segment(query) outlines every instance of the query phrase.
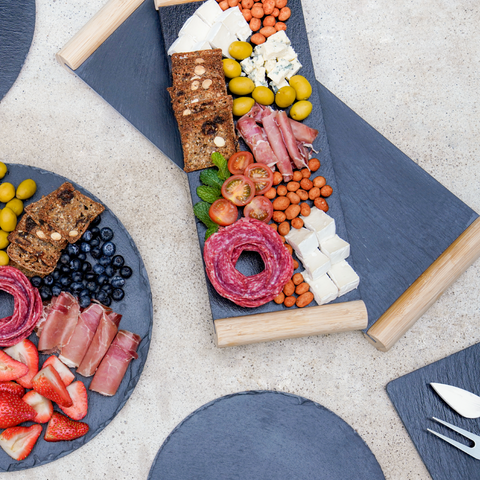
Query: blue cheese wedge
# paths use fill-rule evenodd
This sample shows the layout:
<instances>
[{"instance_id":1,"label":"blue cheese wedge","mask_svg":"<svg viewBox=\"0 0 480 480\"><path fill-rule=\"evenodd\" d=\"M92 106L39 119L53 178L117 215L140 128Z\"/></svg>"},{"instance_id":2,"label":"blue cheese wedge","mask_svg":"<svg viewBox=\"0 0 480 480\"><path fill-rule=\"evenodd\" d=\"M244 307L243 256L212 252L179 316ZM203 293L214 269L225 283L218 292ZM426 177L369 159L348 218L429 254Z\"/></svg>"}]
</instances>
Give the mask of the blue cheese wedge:
<instances>
[{"instance_id":1,"label":"blue cheese wedge","mask_svg":"<svg viewBox=\"0 0 480 480\"><path fill-rule=\"evenodd\" d=\"M309 216L299 216L303 221L306 228L316 233L319 243L330 238L334 237L336 233L335 220L327 214L321 210L313 206L311 209L311 212Z\"/></svg>"},{"instance_id":2,"label":"blue cheese wedge","mask_svg":"<svg viewBox=\"0 0 480 480\"><path fill-rule=\"evenodd\" d=\"M302 227L303 228L298 229L292 228L289 233L285 237L288 244L290 244L297 254L304 258L310 253L318 248L318 241L314 232L312 232Z\"/></svg>"},{"instance_id":3,"label":"blue cheese wedge","mask_svg":"<svg viewBox=\"0 0 480 480\"><path fill-rule=\"evenodd\" d=\"M304 280L310 285L310 290L313 294L315 300L318 305L323 305L328 303L334 300L338 297L338 289L333 281L326 274L315 280L311 279L309 276L304 274Z\"/></svg>"},{"instance_id":4,"label":"blue cheese wedge","mask_svg":"<svg viewBox=\"0 0 480 480\"><path fill-rule=\"evenodd\" d=\"M304 267L310 278L315 280L321 277L327 273L331 269L332 265L330 259L317 248L316 248L300 259Z\"/></svg>"},{"instance_id":5,"label":"blue cheese wedge","mask_svg":"<svg viewBox=\"0 0 480 480\"><path fill-rule=\"evenodd\" d=\"M359 277L352 267L344 260L340 262L335 264L329 269L328 274L330 278L335 284L338 289L338 296L343 295L357 288L360 280Z\"/></svg>"},{"instance_id":6,"label":"blue cheese wedge","mask_svg":"<svg viewBox=\"0 0 480 480\"><path fill-rule=\"evenodd\" d=\"M215 0L209 0L204 3L195 11L195 15L201 18L207 25L212 26L217 22L217 20L223 12L223 11L219 5Z\"/></svg>"},{"instance_id":7,"label":"blue cheese wedge","mask_svg":"<svg viewBox=\"0 0 480 480\"><path fill-rule=\"evenodd\" d=\"M349 243L342 239L337 235L332 237L325 240L320 241L320 249L323 253L329 257L332 264L333 265L344 260L349 256L350 252L350 247Z\"/></svg>"}]
</instances>

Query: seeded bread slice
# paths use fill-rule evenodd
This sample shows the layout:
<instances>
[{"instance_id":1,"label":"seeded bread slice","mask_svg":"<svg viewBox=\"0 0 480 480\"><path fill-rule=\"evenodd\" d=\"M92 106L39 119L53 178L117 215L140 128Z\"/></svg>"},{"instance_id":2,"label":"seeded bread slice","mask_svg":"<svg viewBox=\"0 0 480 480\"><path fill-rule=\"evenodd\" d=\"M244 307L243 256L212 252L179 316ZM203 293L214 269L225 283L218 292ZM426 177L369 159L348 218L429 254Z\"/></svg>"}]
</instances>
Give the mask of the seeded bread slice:
<instances>
[{"instance_id":1,"label":"seeded bread slice","mask_svg":"<svg viewBox=\"0 0 480 480\"><path fill-rule=\"evenodd\" d=\"M16 264L17 264L24 269L34 274L43 277L51 272L55 269L55 265L51 266L46 264L40 259L35 255L30 253L15 243L11 243L7 249L7 253L10 259Z\"/></svg>"}]
</instances>

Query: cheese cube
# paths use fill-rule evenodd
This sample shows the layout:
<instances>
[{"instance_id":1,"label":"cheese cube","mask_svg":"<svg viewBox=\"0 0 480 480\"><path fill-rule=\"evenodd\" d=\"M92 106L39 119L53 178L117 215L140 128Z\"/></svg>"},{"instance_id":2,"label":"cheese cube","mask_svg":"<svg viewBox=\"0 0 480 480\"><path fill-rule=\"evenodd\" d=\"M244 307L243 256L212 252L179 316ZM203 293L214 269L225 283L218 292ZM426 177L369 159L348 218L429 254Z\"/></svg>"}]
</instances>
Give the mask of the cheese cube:
<instances>
[{"instance_id":1,"label":"cheese cube","mask_svg":"<svg viewBox=\"0 0 480 480\"><path fill-rule=\"evenodd\" d=\"M264 65L265 68L267 73L271 71L276 67L277 63L275 59L271 60L267 60Z\"/></svg>"},{"instance_id":2,"label":"cheese cube","mask_svg":"<svg viewBox=\"0 0 480 480\"><path fill-rule=\"evenodd\" d=\"M217 22L217 18L224 12L219 5L215 0L209 0L204 3L195 11L195 15L201 18L207 25L212 26Z\"/></svg>"},{"instance_id":3,"label":"cheese cube","mask_svg":"<svg viewBox=\"0 0 480 480\"><path fill-rule=\"evenodd\" d=\"M244 41L252 34L251 30L239 8L234 8L230 8L222 12L222 13L218 18L217 16L216 22L220 22L224 24L230 31L233 34L241 40Z\"/></svg>"},{"instance_id":4,"label":"cheese cube","mask_svg":"<svg viewBox=\"0 0 480 480\"><path fill-rule=\"evenodd\" d=\"M218 48L222 50L222 53L225 57L232 58L228 52L229 45L238 39L221 23L216 23L210 30L208 34L206 39L213 48Z\"/></svg>"},{"instance_id":5,"label":"cheese cube","mask_svg":"<svg viewBox=\"0 0 480 480\"><path fill-rule=\"evenodd\" d=\"M320 242L320 250L326 255L330 258L332 265L342 261L348 257L350 253L350 246L347 242L342 239L337 235L327 239Z\"/></svg>"},{"instance_id":6,"label":"cheese cube","mask_svg":"<svg viewBox=\"0 0 480 480\"><path fill-rule=\"evenodd\" d=\"M272 35L269 37L267 42L278 42L286 44L287 46L291 44L291 43L285 32L286 31L281 30L276 33Z\"/></svg>"},{"instance_id":7,"label":"cheese cube","mask_svg":"<svg viewBox=\"0 0 480 480\"><path fill-rule=\"evenodd\" d=\"M282 56L286 52L288 47L286 44L278 42L270 41L271 36L268 41L262 44L257 47L259 52L264 58L266 60L274 59Z\"/></svg>"},{"instance_id":8,"label":"cheese cube","mask_svg":"<svg viewBox=\"0 0 480 480\"><path fill-rule=\"evenodd\" d=\"M194 46L197 42L195 38L187 34L177 37L177 40L172 44L168 50L168 55L171 55L175 53L181 53L194 51Z\"/></svg>"},{"instance_id":9,"label":"cheese cube","mask_svg":"<svg viewBox=\"0 0 480 480\"><path fill-rule=\"evenodd\" d=\"M304 279L310 286L310 290L313 294L315 300L318 305L322 305L330 302L336 299L338 295L338 290L336 286L332 280L326 274L321 277L315 280L312 279L304 275Z\"/></svg>"},{"instance_id":10,"label":"cheese cube","mask_svg":"<svg viewBox=\"0 0 480 480\"><path fill-rule=\"evenodd\" d=\"M344 260L338 263L337 263L330 268L328 272L328 275L335 284L339 291L338 296L343 295L357 288L359 284L359 277L351 266Z\"/></svg>"},{"instance_id":11,"label":"cheese cube","mask_svg":"<svg viewBox=\"0 0 480 480\"><path fill-rule=\"evenodd\" d=\"M315 232L317 236L319 243L324 240L331 238L335 235L336 231L335 224L335 220L327 214L321 210L315 207L312 207L310 215L306 217L301 215L304 225L307 229Z\"/></svg>"},{"instance_id":12,"label":"cheese cube","mask_svg":"<svg viewBox=\"0 0 480 480\"><path fill-rule=\"evenodd\" d=\"M255 66L251 57L247 57L247 58L240 62L243 72L245 72L247 75L251 73L255 68Z\"/></svg>"},{"instance_id":13,"label":"cheese cube","mask_svg":"<svg viewBox=\"0 0 480 480\"><path fill-rule=\"evenodd\" d=\"M286 77L289 73L291 66L290 62L286 61L287 60L280 59L277 63L276 67L272 71L268 73L268 77L275 83L278 84L283 81L284 81Z\"/></svg>"},{"instance_id":14,"label":"cheese cube","mask_svg":"<svg viewBox=\"0 0 480 480\"><path fill-rule=\"evenodd\" d=\"M332 266L329 257L325 256L318 248L309 253L305 256L302 256L301 261L309 276L311 279L315 280L326 274L331 267Z\"/></svg>"},{"instance_id":15,"label":"cheese cube","mask_svg":"<svg viewBox=\"0 0 480 480\"><path fill-rule=\"evenodd\" d=\"M290 45L282 56L282 58L291 62L293 62L296 58L297 60L297 55L292 46Z\"/></svg>"},{"instance_id":16,"label":"cheese cube","mask_svg":"<svg viewBox=\"0 0 480 480\"><path fill-rule=\"evenodd\" d=\"M254 82L256 87L261 86L268 86L268 85L265 78L265 68L263 67L257 67L248 75L250 79Z\"/></svg>"},{"instance_id":17,"label":"cheese cube","mask_svg":"<svg viewBox=\"0 0 480 480\"><path fill-rule=\"evenodd\" d=\"M289 83L285 80L284 80L279 83L278 84L273 82L270 83L270 85L274 91L274 93L278 93L276 92L281 88L285 86L289 86Z\"/></svg>"},{"instance_id":18,"label":"cheese cube","mask_svg":"<svg viewBox=\"0 0 480 480\"><path fill-rule=\"evenodd\" d=\"M194 14L187 19L179 33L179 37L186 34L191 36L196 39L197 43L203 41L207 36L210 29L210 26L205 23L201 18Z\"/></svg>"},{"instance_id":19,"label":"cheese cube","mask_svg":"<svg viewBox=\"0 0 480 480\"><path fill-rule=\"evenodd\" d=\"M311 252L318 248L318 241L314 232L312 232L302 227L301 229L292 228L289 233L285 237L286 241L290 244L297 254L304 258Z\"/></svg>"},{"instance_id":20,"label":"cheese cube","mask_svg":"<svg viewBox=\"0 0 480 480\"><path fill-rule=\"evenodd\" d=\"M300 62L296 59L295 58L290 64L288 72L286 76L287 79L290 80L290 78L298 73L302 66Z\"/></svg>"}]
</instances>

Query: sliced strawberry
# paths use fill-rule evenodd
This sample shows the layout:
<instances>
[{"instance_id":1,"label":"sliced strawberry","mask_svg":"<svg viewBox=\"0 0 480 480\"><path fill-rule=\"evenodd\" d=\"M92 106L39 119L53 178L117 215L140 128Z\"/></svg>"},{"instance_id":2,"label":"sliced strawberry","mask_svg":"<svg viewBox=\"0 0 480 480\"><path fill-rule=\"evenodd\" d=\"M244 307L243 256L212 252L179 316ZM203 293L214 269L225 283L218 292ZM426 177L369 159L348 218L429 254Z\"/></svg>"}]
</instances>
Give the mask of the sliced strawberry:
<instances>
[{"instance_id":1,"label":"sliced strawberry","mask_svg":"<svg viewBox=\"0 0 480 480\"><path fill-rule=\"evenodd\" d=\"M48 365L52 365L52 366L59 374L66 387L71 384L75 377L75 376L70 370L59 358L52 354L43 364L43 368Z\"/></svg>"},{"instance_id":2,"label":"sliced strawberry","mask_svg":"<svg viewBox=\"0 0 480 480\"><path fill-rule=\"evenodd\" d=\"M49 421L52 415L53 411L53 405L51 401L38 393L33 389L23 396L22 400L35 409L37 414L33 421L39 423L45 423Z\"/></svg>"},{"instance_id":3,"label":"sliced strawberry","mask_svg":"<svg viewBox=\"0 0 480 480\"><path fill-rule=\"evenodd\" d=\"M86 434L90 428L85 422L77 422L57 412L54 412L51 419L48 424L44 437L45 441L53 442L67 440L72 440L80 437Z\"/></svg>"},{"instance_id":4,"label":"sliced strawberry","mask_svg":"<svg viewBox=\"0 0 480 480\"><path fill-rule=\"evenodd\" d=\"M17 460L23 460L29 455L33 448L42 431L42 427L39 424L28 427L11 427L4 430L0 436L0 446L8 455Z\"/></svg>"},{"instance_id":5,"label":"sliced strawberry","mask_svg":"<svg viewBox=\"0 0 480 480\"><path fill-rule=\"evenodd\" d=\"M33 420L37 414L33 408L17 396L12 394L3 392L4 393L0 393L0 428L6 428L15 426L25 421Z\"/></svg>"},{"instance_id":6,"label":"sliced strawberry","mask_svg":"<svg viewBox=\"0 0 480 480\"><path fill-rule=\"evenodd\" d=\"M75 420L79 420L85 417L87 413L88 409L88 396L86 388L84 384L80 381L76 381L67 387L67 391L68 391L73 401L73 406L69 407L64 407L60 406L60 409L67 415L71 418Z\"/></svg>"},{"instance_id":7,"label":"sliced strawberry","mask_svg":"<svg viewBox=\"0 0 480 480\"><path fill-rule=\"evenodd\" d=\"M15 345L4 349L4 352L14 359L26 365L29 369L27 374L17 379L18 383L28 389L32 389L32 379L38 373L39 356L37 348L30 340L25 339Z\"/></svg>"},{"instance_id":8,"label":"sliced strawberry","mask_svg":"<svg viewBox=\"0 0 480 480\"><path fill-rule=\"evenodd\" d=\"M51 365L47 365L46 367L42 368L32 380L33 385L33 389L45 397L62 406L70 407L74 404L60 376L57 372Z\"/></svg>"},{"instance_id":9,"label":"sliced strawberry","mask_svg":"<svg viewBox=\"0 0 480 480\"><path fill-rule=\"evenodd\" d=\"M10 393L17 396L21 398L25 393L25 389L20 385L12 381L7 381L9 382L0 382L0 392L3 392Z\"/></svg>"},{"instance_id":10,"label":"sliced strawberry","mask_svg":"<svg viewBox=\"0 0 480 480\"><path fill-rule=\"evenodd\" d=\"M28 372L28 367L24 364L13 359L12 357L0 350L0 381L6 381L15 380L27 374Z\"/></svg>"}]
</instances>

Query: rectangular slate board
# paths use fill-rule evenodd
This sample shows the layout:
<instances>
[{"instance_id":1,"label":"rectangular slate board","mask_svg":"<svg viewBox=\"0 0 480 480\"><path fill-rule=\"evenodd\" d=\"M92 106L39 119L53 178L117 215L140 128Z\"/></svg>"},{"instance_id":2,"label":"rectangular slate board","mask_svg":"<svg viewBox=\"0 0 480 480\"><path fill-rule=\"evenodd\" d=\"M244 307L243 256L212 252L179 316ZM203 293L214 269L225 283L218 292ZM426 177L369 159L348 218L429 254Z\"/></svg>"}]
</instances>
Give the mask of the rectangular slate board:
<instances>
[{"instance_id":1,"label":"rectangular slate board","mask_svg":"<svg viewBox=\"0 0 480 480\"><path fill-rule=\"evenodd\" d=\"M480 462L427 431L428 428L468 445L468 441L464 437L430 419L436 417L480 436L480 419L466 419L455 412L438 396L429 384L433 382L457 386L480 396L480 377L479 373L480 357L480 344L476 344L468 348L390 382L385 388L416 448L427 468L433 480L480 480Z\"/></svg>"},{"instance_id":2,"label":"rectangular slate board","mask_svg":"<svg viewBox=\"0 0 480 480\"><path fill-rule=\"evenodd\" d=\"M339 234L350 241L354 266L361 278L359 290L340 300L357 298L358 293L367 306L370 327L442 252L477 218L477 214L429 175L319 83L313 94L314 116L306 121L327 135L320 138L322 170L329 182L336 182L340 203L333 198L330 203L332 214L340 225ZM171 83L168 60L160 19L152 0L145 1L75 72L182 169L183 163L180 139L166 89ZM308 45L300 0L292 0L292 14L287 31L304 67L301 71L313 82L314 72ZM207 281L214 318L246 314L245 310L230 304L226 311L222 300ZM169 32L177 31L182 24L171 12L168 17ZM198 181L198 174L190 174L189 178L193 199ZM163 7L160 16L174 7ZM202 244L202 232L199 224L199 239ZM344 215L346 232L340 220ZM251 314L269 310L254 309Z\"/></svg>"}]
</instances>

